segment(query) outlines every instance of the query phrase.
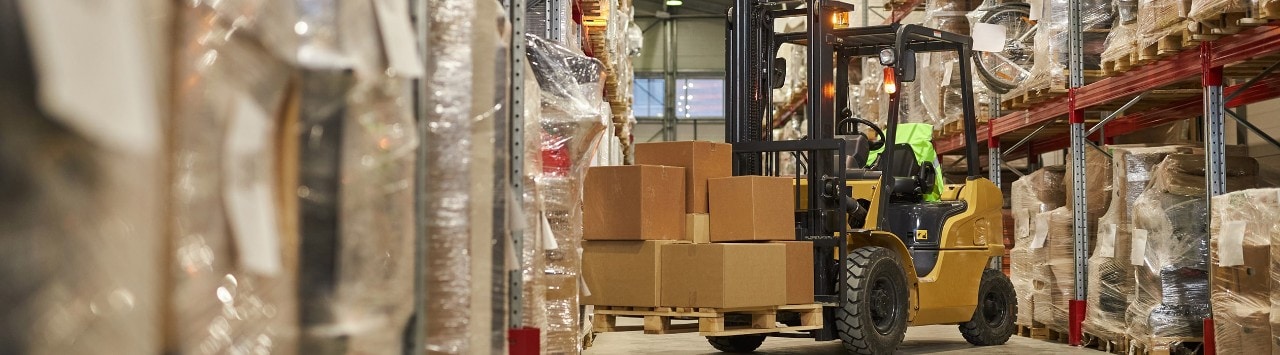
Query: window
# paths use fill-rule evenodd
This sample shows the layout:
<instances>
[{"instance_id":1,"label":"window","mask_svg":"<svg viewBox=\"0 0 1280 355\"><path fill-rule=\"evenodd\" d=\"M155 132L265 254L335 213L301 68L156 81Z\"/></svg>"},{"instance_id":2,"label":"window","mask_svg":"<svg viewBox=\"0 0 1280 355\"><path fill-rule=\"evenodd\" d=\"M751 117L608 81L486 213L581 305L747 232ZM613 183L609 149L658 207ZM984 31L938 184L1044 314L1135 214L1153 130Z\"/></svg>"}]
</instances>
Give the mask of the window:
<instances>
[{"instance_id":1,"label":"window","mask_svg":"<svg viewBox=\"0 0 1280 355\"><path fill-rule=\"evenodd\" d=\"M638 73L634 80L633 100L633 112L635 117L640 118L644 118L661 119L664 114L663 110L664 106L665 81L662 76L642 76Z\"/></svg>"},{"instance_id":2,"label":"window","mask_svg":"<svg viewBox=\"0 0 1280 355\"><path fill-rule=\"evenodd\" d=\"M700 77L702 78L678 78L676 90L676 119L724 119L724 104L723 100L724 88L724 78Z\"/></svg>"},{"instance_id":3,"label":"window","mask_svg":"<svg viewBox=\"0 0 1280 355\"><path fill-rule=\"evenodd\" d=\"M722 76L711 74L692 74L682 73L677 75L675 91L675 115L677 119L724 119L724 80ZM665 81L660 73L637 73L634 83L634 96L633 111L636 119L661 119L664 115Z\"/></svg>"}]
</instances>

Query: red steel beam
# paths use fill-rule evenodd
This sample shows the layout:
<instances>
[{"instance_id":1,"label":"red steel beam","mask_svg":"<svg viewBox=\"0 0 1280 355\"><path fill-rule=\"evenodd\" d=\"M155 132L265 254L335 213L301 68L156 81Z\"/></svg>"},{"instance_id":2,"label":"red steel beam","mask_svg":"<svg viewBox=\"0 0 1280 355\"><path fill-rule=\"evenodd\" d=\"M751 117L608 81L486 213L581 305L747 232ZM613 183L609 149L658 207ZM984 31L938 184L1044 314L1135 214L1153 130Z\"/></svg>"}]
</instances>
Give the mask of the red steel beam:
<instances>
[{"instance_id":1,"label":"red steel beam","mask_svg":"<svg viewBox=\"0 0 1280 355\"><path fill-rule=\"evenodd\" d=\"M1079 89L1076 107L1087 108L1103 104L1182 81L1198 78L1201 73L1201 52L1196 50L1187 50L1173 56L1134 69L1118 76L1103 79ZM1214 52L1210 62L1212 66L1225 66L1261 56L1280 53L1280 27L1264 26L1246 30L1238 34L1214 41ZM1067 97L1063 96L1039 104L1029 109L1009 113L985 125L980 125L978 131L979 137L986 137L988 129L992 130L991 135L997 137L1016 131L1043 124L1068 113ZM1107 137L1131 132L1157 124L1170 122L1196 115L1200 108L1200 98L1194 98L1182 103L1113 121L1107 128ZM1227 103L1228 108L1280 96L1280 86L1273 77L1258 83L1239 97ZM948 153L961 149L964 141L958 136L936 139L937 152ZM1229 95L1237 86L1223 90ZM1045 150L1054 150L1051 145L1043 145ZM1037 151L1043 146L1036 144Z\"/></svg>"}]
</instances>

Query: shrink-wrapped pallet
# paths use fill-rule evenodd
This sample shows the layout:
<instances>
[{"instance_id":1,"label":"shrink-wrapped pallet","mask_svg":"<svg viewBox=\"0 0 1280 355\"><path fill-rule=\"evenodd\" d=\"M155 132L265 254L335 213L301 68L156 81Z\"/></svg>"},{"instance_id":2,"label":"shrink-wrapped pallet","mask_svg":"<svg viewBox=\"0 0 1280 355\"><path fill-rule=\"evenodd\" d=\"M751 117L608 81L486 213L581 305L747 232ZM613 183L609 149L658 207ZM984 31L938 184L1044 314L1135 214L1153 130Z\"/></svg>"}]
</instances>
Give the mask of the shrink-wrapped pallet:
<instances>
[{"instance_id":1,"label":"shrink-wrapped pallet","mask_svg":"<svg viewBox=\"0 0 1280 355\"><path fill-rule=\"evenodd\" d=\"M1275 223L1276 216L1280 216L1280 189L1250 189L1217 196L1212 199L1212 221L1210 225L1211 301L1213 311L1216 352L1223 354L1262 354L1275 353L1270 322L1272 275L1271 271L1272 239L1280 238L1280 224Z\"/></svg>"},{"instance_id":2,"label":"shrink-wrapped pallet","mask_svg":"<svg viewBox=\"0 0 1280 355\"><path fill-rule=\"evenodd\" d=\"M935 129L941 129L944 124L961 120L963 115L960 73L958 53L952 52L934 52L920 55L922 65L918 70L917 79L920 83L920 95L924 110ZM970 27L964 3L951 1L928 2L923 23L925 26L961 35L968 35Z\"/></svg>"},{"instance_id":3,"label":"shrink-wrapped pallet","mask_svg":"<svg viewBox=\"0 0 1280 355\"><path fill-rule=\"evenodd\" d=\"M1106 37L1103 50L1100 55L1100 60L1104 63L1103 70L1112 71L1128 70L1127 66L1132 65L1128 58L1133 53L1133 49L1138 36L1137 29L1138 25L1131 23L1121 23L1115 25Z\"/></svg>"},{"instance_id":4,"label":"shrink-wrapped pallet","mask_svg":"<svg viewBox=\"0 0 1280 355\"><path fill-rule=\"evenodd\" d=\"M1073 212L1065 206L1037 216L1035 222L1037 230L1030 245L1032 257L1037 261L1032 267L1034 278L1034 321L1056 331L1066 332L1068 327L1069 301L1074 298L1075 286L1074 240L1072 226Z\"/></svg>"},{"instance_id":5,"label":"shrink-wrapped pallet","mask_svg":"<svg viewBox=\"0 0 1280 355\"><path fill-rule=\"evenodd\" d=\"M579 282L581 267L582 212L581 207L581 181L607 122L609 109L601 98L603 66L599 61L535 36L527 35L527 55L541 90L541 127L544 133L539 143L542 150L543 168L537 180L550 230L554 236L555 246L546 248L546 292L547 326L544 330L547 335L547 351L553 353L576 353L581 346L578 335L581 326L579 304Z\"/></svg>"},{"instance_id":6,"label":"shrink-wrapped pallet","mask_svg":"<svg viewBox=\"0 0 1280 355\"><path fill-rule=\"evenodd\" d=\"M523 284L522 297L523 307L523 321L525 326L541 329L546 329L547 316L545 270L546 263L545 242L551 235L542 198L542 187L537 183L543 169L541 144L532 144L541 141L543 134L541 127L541 91L531 67L526 64L523 102L528 103L524 107L524 132L523 173L523 204L525 220L522 236L523 243L521 272ZM546 347L546 332L540 332L540 349Z\"/></svg>"},{"instance_id":7,"label":"shrink-wrapped pallet","mask_svg":"<svg viewBox=\"0 0 1280 355\"><path fill-rule=\"evenodd\" d=\"M473 80L479 70L473 65L473 39L476 35L473 25L477 15L476 2L427 1L427 41L431 47L426 59L426 74L424 78L426 111L421 123L426 125L424 145L426 178L424 209L428 215L428 222L421 233L427 234L427 253L425 273L425 296L429 301L426 308L425 340L426 352L433 354L469 353L479 350L483 344L472 344L469 335L472 322L472 226L486 222L472 220L471 171L473 163L473 139L473 92L478 84Z\"/></svg>"},{"instance_id":8,"label":"shrink-wrapped pallet","mask_svg":"<svg viewBox=\"0 0 1280 355\"><path fill-rule=\"evenodd\" d=\"M1088 225L1089 231L1097 231L1096 222L1109 206L1112 195L1112 157L1108 156L1108 153L1098 149L1088 148L1085 152L1085 165L1084 169L1085 175L1086 208L1089 218L1090 224ZM1067 173L1065 177L1065 205L1069 208L1074 209L1074 175L1071 173L1075 159L1067 159ZM1111 150L1107 146L1101 149Z\"/></svg>"},{"instance_id":9,"label":"shrink-wrapped pallet","mask_svg":"<svg viewBox=\"0 0 1280 355\"><path fill-rule=\"evenodd\" d=\"M1061 193L1064 171L1061 165L1038 170L1012 183L1011 202L1011 211L1014 221L1014 246L1010 252L1010 277L1018 298L1019 307L1017 322L1022 325L1032 325L1035 311L1034 297L1037 287L1036 280L1043 278L1038 276L1043 270L1044 261L1036 256L1032 246L1037 230L1047 231L1047 226L1037 226L1036 221L1040 215L1063 206L1064 202ZM1039 288L1043 289L1045 285L1041 284Z\"/></svg>"},{"instance_id":10,"label":"shrink-wrapped pallet","mask_svg":"<svg viewBox=\"0 0 1280 355\"><path fill-rule=\"evenodd\" d=\"M1155 167L1149 187L1139 197L1132 208L1134 229L1132 239L1131 263L1135 265L1135 292L1127 312L1128 322L1126 332L1130 338L1147 346L1164 345L1187 341L1197 341L1202 335L1202 320L1210 316L1209 297L1209 262L1208 207L1205 197L1205 159L1203 155L1171 154ZM1252 187L1258 166L1251 157L1227 157L1226 183L1229 191Z\"/></svg>"},{"instance_id":11,"label":"shrink-wrapped pallet","mask_svg":"<svg viewBox=\"0 0 1280 355\"><path fill-rule=\"evenodd\" d=\"M134 102L102 102L105 94L96 91L92 97L61 97L58 102L49 101L49 45L38 40L49 27L38 25L33 9L46 2L0 1L0 88L0 170L0 274L5 286L0 291L0 352L15 354L92 354L97 353L162 354L162 329L157 323L166 300L161 296L163 280L170 270L165 263L164 200L166 193L161 111L168 92L162 83L168 78L161 72L142 76L137 72L125 74L130 82L97 82L78 75L69 77L76 86L116 89L128 86L139 90L125 94ZM62 13L45 14L42 22L78 35L88 31L109 31L114 35L140 35L148 24L173 20L164 15L144 20L135 2L72 4L59 3L61 7L85 11L77 17ZM141 38L131 36L77 37L77 40L109 38L116 41L93 43L98 50L120 53L137 60L130 68L168 67L168 53L156 58L147 56ZM97 112L119 112L122 106L137 103L134 117L109 117L111 121L67 109L67 103L88 103L104 104L90 107ZM125 69L102 64L99 58L59 58L74 69L108 70ZM100 18L107 22L124 22L132 28L102 28ZM85 16L94 17L96 22L71 25L65 22ZM84 122L104 124L102 131L85 130ZM138 23L119 17L121 7Z\"/></svg>"},{"instance_id":12,"label":"shrink-wrapped pallet","mask_svg":"<svg viewBox=\"0 0 1280 355\"><path fill-rule=\"evenodd\" d=\"M1188 18L1199 21L1208 20L1220 20L1222 15L1229 13L1243 13L1250 9L1251 5L1251 1L1247 0L1196 0L1190 2L1187 15ZM1234 23L1230 23L1226 26L1238 26Z\"/></svg>"},{"instance_id":13,"label":"shrink-wrapped pallet","mask_svg":"<svg viewBox=\"0 0 1280 355\"><path fill-rule=\"evenodd\" d=\"M1137 51L1151 46L1170 35L1177 34L1187 28L1183 22L1187 16L1192 0L1138 0L1138 16L1135 43Z\"/></svg>"},{"instance_id":14,"label":"shrink-wrapped pallet","mask_svg":"<svg viewBox=\"0 0 1280 355\"><path fill-rule=\"evenodd\" d=\"M1033 7L1032 11L1040 10L1040 13L1030 15L1034 19L1038 19L1036 31L1034 37L1033 60L1028 79L1007 95L1011 96L1018 95L1032 90L1047 89L1063 89L1067 88L1069 53L1069 19L1070 5L1068 0L1045 0L1039 8ZM1107 33L1113 24L1114 12L1111 1L1103 0L1088 0L1081 3L1080 22L1082 31L1083 59L1083 70L1100 70L1100 55L1103 51Z\"/></svg>"},{"instance_id":15,"label":"shrink-wrapped pallet","mask_svg":"<svg viewBox=\"0 0 1280 355\"><path fill-rule=\"evenodd\" d=\"M1098 219L1097 228L1090 231L1096 235L1093 251L1088 261L1087 312L1083 326L1086 332L1115 342L1122 338L1125 330L1125 312L1133 292L1133 267L1130 260L1132 226L1131 219L1134 203L1150 181L1154 168L1169 154L1176 153L1178 146L1159 147L1112 147L1112 194L1107 212Z\"/></svg>"},{"instance_id":16,"label":"shrink-wrapped pallet","mask_svg":"<svg viewBox=\"0 0 1280 355\"><path fill-rule=\"evenodd\" d=\"M292 120L280 119L285 107L291 65L266 48L277 48L275 39L290 37L261 25L238 29L239 24L278 20L268 15L288 6L247 1L238 7L201 3L176 8L179 27L175 42L170 167L172 171L170 213L172 263L168 269L170 275L168 345L171 351L187 354L215 354L231 352L293 352L299 333L295 285L299 239L288 218L291 201L282 199L283 177L291 175L290 167L296 167L296 158L285 154L289 140L276 132Z\"/></svg>"}]
</instances>

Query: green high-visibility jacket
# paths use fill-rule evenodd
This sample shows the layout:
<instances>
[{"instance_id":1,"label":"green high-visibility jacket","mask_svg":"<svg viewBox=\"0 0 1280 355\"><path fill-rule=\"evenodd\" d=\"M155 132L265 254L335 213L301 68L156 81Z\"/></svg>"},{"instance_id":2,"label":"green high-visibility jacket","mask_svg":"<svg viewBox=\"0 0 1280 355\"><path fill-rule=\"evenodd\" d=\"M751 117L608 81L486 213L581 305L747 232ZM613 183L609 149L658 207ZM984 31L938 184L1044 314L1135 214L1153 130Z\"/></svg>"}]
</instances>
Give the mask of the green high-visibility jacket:
<instances>
[{"instance_id":1,"label":"green high-visibility jacket","mask_svg":"<svg viewBox=\"0 0 1280 355\"><path fill-rule=\"evenodd\" d=\"M897 126L895 138L895 144L909 144L918 163L933 162L935 167L936 175L936 182L932 190L924 194L924 201L938 201L944 186L944 180L942 174L942 170L937 161L937 154L931 142L933 135L933 126L925 123L902 123ZM869 168L885 147L869 152L867 161Z\"/></svg>"}]
</instances>

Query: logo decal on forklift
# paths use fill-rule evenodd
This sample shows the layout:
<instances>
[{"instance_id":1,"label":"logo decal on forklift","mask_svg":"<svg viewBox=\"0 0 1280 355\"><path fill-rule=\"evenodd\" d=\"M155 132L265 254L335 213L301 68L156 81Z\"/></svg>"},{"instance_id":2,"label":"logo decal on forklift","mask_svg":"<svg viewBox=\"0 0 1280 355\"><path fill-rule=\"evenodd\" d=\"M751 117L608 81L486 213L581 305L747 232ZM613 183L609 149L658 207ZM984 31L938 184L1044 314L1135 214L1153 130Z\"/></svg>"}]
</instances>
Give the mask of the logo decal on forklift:
<instances>
[{"instance_id":1,"label":"logo decal on forklift","mask_svg":"<svg viewBox=\"0 0 1280 355\"><path fill-rule=\"evenodd\" d=\"M928 231L924 229L919 229L921 230L917 230L915 234L916 240L927 240L928 238Z\"/></svg>"}]
</instances>

